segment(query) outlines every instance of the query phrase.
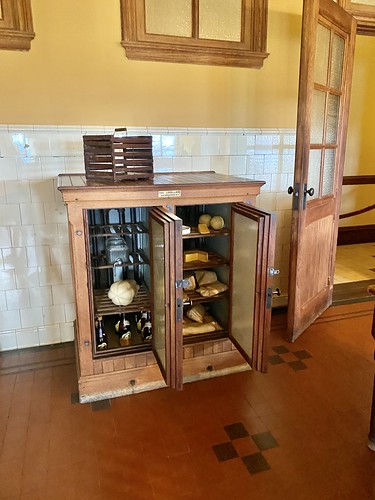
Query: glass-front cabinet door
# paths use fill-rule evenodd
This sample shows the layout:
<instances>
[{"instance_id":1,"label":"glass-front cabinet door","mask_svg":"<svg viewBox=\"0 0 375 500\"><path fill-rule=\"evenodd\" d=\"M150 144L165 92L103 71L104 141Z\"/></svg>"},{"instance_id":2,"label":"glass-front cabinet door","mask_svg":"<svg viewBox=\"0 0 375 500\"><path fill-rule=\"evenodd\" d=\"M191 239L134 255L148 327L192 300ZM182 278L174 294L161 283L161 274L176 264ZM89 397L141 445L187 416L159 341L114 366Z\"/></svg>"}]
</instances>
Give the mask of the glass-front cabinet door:
<instances>
[{"instance_id":1,"label":"glass-front cabinet door","mask_svg":"<svg viewBox=\"0 0 375 500\"><path fill-rule=\"evenodd\" d=\"M230 338L242 355L254 369L265 371L267 362L267 341L271 323L271 308L272 294L271 283L274 257L275 235L275 223L272 215L239 202L232 207L232 259L230 278L231 285L230 304Z\"/></svg>"},{"instance_id":2,"label":"glass-front cabinet door","mask_svg":"<svg viewBox=\"0 0 375 500\"><path fill-rule=\"evenodd\" d=\"M153 320L152 348L162 374L167 385L173 388L180 389L182 385L181 367L182 363L182 288L177 284L181 283L182 239L181 220L173 214L161 209L153 209L150 213L151 267L151 308Z\"/></svg>"}]
</instances>

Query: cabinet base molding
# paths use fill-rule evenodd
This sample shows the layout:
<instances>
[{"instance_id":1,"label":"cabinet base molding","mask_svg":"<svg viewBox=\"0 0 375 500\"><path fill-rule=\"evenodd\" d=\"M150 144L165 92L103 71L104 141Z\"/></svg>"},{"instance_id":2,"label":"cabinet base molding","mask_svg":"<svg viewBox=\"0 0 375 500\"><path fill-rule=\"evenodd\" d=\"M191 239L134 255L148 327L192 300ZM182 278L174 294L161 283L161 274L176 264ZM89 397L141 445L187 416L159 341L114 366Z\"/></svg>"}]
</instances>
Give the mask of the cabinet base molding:
<instances>
[{"instance_id":1,"label":"cabinet base molding","mask_svg":"<svg viewBox=\"0 0 375 500\"><path fill-rule=\"evenodd\" d=\"M134 394L167 387L159 369L158 365L153 365L146 368L130 370L125 370L97 375L81 376L78 381L79 397L80 403L84 403L91 402Z\"/></svg>"},{"instance_id":2,"label":"cabinet base molding","mask_svg":"<svg viewBox=\"0 0 375 500\"><path fill-rule=\"evenodd\" d=\"M183 381L185 383L218 377L244 371L251 370L250 364L246 363L240 353L236 350L232 350L232 351L203 356L198 358L185 359L183 365L183 370L184 374Z\"/></svg>"}]
</instances>

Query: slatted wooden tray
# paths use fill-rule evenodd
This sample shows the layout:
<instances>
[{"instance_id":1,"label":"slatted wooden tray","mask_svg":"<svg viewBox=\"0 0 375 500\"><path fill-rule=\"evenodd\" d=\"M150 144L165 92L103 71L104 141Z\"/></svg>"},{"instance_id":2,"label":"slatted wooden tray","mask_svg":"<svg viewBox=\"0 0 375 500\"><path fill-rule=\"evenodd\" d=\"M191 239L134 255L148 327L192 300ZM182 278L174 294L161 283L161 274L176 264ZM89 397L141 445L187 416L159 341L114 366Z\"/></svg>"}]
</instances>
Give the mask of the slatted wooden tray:
<instances>
[{"instance_id":1,"label":"slatted wooden tray","mask_svg":"<svg viewBox=\"0 0 375 500\"><path fill-rule=\"evenodd\" d=\"M152 136L118 136L115 131L115 135L83 135L85 170L87 179L102 181L114 181L144 179L153 177L153 167Z\"/></svg>"}]
</instances>

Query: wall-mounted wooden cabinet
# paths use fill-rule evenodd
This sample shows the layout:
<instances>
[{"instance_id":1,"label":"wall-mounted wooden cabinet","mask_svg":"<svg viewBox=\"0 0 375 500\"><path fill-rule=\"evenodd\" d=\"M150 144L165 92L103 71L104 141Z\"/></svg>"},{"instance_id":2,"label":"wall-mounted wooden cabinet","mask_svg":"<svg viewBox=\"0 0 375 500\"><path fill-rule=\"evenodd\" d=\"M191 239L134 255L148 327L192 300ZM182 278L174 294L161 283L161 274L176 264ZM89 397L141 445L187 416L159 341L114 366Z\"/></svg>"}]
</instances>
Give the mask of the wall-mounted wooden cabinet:
<instances>
[{"instance_id":1,"label":"wall-mounted wooden cabinet","mask_svg":"<svg viewBox=\"0 0 375 500\"><path fill-rule=\"evenodd\" d=\"M271 215L252 207L263 183L211 173L156 174L152 180L99 184L78 175L60 175L59 188L67 205L77 313L76 328L76 349L80 400L84 402L167 386L180 389L186 382L251 368L266 370L267 338L270 327L272 292L270 286L274 247L274 224ZM116 305L108 296L108 289L117 280L134 280L139 288L132 302L127 305ZM198 232L199 216L205 213L221 217L225 227ZM97 321L101 316L107 338L105 348L97 342ZM120 259L107 252L116 239L120 243L122 254ZM128 322L126 336L117 331L120 318ZM150 329L142 330L141 319L142 313L150 319Z\"/></svg>"},{"instance_id":2,"label":"wall-mounted wooden cabinet","mask_svg":"<svg viewBox=\"0 0 375 500\"><path fill-rule=\"evenodd\" d=\"M357 33L365 35L375 35L375 0L338 0L339 5L341 5L344 9L355 17L357 21Z\"/></svg>"},{"instance_id":3,"label":"wall-mounted wooden cabinet","mask_svg":"<svg viewBox=\"0 0 375 500\"><path fill-rule=\"evenodd\" d=\"M31 41L35 35L33 28L31 8L30 0L0 0L0 49L17 50L30 50Z\"/></svg>"},{"instance_id":4,"label":"wall-mounted wooden cabinet","mask_svg":"<svg viewBox=\"0 0 375 500\"><path fill-rule=\"evenodd\" d=\"M199 64L261 68L268 54L266 50L268 9L268 0L121 0L122 44L129 59Z\"/></svg>"}]
</instances>

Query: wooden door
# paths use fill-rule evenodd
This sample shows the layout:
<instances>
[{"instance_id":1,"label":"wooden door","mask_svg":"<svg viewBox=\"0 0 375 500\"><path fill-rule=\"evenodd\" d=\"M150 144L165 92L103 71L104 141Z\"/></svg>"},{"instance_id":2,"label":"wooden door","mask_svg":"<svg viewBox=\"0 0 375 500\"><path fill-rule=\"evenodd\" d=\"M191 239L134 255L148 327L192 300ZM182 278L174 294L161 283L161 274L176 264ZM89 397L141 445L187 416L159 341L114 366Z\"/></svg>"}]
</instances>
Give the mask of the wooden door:
<instances>
[{"instance_id":1,"label":"wooden door","mask_svg":"<svg viewBox=\"0 0 375 500\"><path fill-rule=\"evenodd\" d=\"M151 258L151 305L153 332L152 337L152 345L154 353L167 386L178 389L182 389L182 289L175 285L182 280L182 221L174 215L160 208L155 208L150 213L149 223Z\"/></svg>"},{"instance_id":2,"label":"wooden door","mask_svg":"<svg viewBox=\"0 0 375 500\"><path fill-rule=\"evenodd\" d=\"M271 215L242 203L236 203L232 208L231 270L230 277L231 286L230 299L229 336L239 351L250 365L257 370L266 371L267 363L267 341L270 333L272 292L271 283L274 258L275 236L275 221Z\"/></svg>"},{"instance_id":3,"label":"wooden door","mask_svg":"<svg viewBox=\"0 0 375 500\"><path fill-rule=\"evenodd\" d=\"M288 324L289 340L294 341L332 302L333 281L338 225L338 213L340 201L352 74L356 26L355 20L332 0L306 0L304 3L300 70L295 170L293 194L288 313Z\"/></svg>"}]
</instances>

